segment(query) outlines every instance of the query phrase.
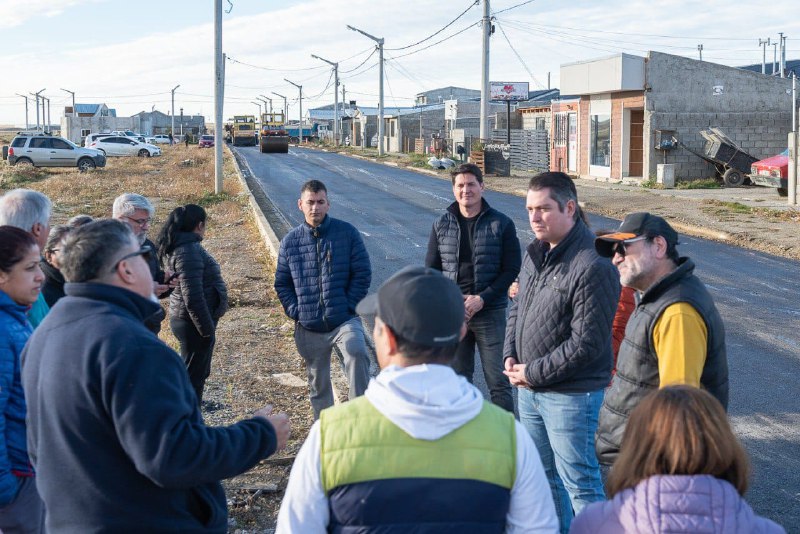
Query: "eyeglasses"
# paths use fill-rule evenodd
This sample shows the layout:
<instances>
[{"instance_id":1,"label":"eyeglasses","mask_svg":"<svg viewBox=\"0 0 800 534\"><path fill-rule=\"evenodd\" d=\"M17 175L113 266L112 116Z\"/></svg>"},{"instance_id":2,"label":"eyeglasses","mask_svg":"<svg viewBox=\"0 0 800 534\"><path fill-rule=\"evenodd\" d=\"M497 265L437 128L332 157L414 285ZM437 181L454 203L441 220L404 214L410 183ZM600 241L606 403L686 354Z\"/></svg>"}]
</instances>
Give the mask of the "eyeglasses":
<instances>
[{"instance_id":1,"label":"eyeglasses","mask_svg":"<svg viewBox=\"0 0 800 534\"><path fill-rule=\"evenodd\" d=\"M146 245L141 247L138 251L128 254L119 259L114 265L111 271L112 273L116 272L120 264L124 261L133 258L137 256L148 254L152 251L152 247Z\"/></svg>"},{"instance_id":2,"label":"eyeglasses","mask_svg":"<svg viewBox=\"0 0 800 534\"><path fill-rule=\"evenodd\" d=\"M612 250L614 254L618 254L624 258L627 252L626 250L627 246L631 244L636 242L641 241L648 239L648 236L641 236L629 239L621 241L615 244Z\"/></svg>"},{"instance_id":3,"label":"eyeglasses","mask_svg":"<svg viewBox=\"0 0 800 534\"><path fill-rule=\"evenodd\" d=\"M137 219L127 216L125 216L125 218L136 223L140 226L143 226L152 222L152 217Z\"/></svg>"}]
</instances>

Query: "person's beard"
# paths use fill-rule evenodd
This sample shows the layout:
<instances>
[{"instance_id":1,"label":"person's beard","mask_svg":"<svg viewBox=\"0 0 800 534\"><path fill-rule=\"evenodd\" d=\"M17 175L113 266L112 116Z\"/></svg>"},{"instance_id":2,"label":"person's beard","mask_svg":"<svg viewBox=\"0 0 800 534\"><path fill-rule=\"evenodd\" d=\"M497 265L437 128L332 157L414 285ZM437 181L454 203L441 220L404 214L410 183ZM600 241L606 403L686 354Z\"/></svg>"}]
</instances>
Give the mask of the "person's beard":
<instances>
[{"instance_id":1,"label":"person's beard","mask_svg":"<svg viewBox=\"0 0 800 534\"><path fill-rule=\"evenodd\" d=\"M146 240L147 238L147 232L144 231L139 234L136 237L139 245L142 246Z\"/></svg>"}]
</instances>

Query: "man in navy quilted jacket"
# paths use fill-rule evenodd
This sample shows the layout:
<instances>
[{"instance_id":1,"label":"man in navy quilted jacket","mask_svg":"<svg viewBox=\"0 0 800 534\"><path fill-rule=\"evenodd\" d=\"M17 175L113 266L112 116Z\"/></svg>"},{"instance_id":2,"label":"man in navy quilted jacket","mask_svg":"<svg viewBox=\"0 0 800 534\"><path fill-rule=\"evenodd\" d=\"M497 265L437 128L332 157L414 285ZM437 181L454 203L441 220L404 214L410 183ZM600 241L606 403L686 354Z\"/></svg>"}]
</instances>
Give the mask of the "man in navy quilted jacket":
<instances>
[{"instance_id":1,"label":"man in navy quilted jacket","mask_svg":"<svg viewBox=\"0 0 800 534\"><path fill-rule=\"evenodd\" d=\"M287 315L295 321L295 340L298 352L307 364L310 395L315 421L319 416L320 411L334 404L330 375L331 350L335 345L342 354L349 385L349 399L363 395L369 380L369 359L362 322L355 310L357 303L366 296L371 282L371 268L368 254L359 232L350 224L327 215L330 206L325 185L317 180L310 180L302 186L298 207L304 213L305 222L290 231L281 241L274 287Z\"/></svg>"}]
</instances>

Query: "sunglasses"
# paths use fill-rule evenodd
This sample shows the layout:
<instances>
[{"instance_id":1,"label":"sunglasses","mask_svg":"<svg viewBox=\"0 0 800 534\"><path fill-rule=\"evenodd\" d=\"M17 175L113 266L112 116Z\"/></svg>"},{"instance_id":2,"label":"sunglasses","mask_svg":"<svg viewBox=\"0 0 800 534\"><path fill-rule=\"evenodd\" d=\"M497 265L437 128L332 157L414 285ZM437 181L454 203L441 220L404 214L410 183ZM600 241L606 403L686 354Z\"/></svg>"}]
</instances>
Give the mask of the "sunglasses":
<instances>
[{"instance_id":1,"label":"sunglasses","mask_svg":"<svg viewBox=\"0 0 800 534\"><path fill-rule=\"evenodd\" d=\"M624 258L627 252L626 247L631 244L636 242L641 241L648 239L647 236L640 236L638 237L629 239L621 241L615 244L612 250L614 254L618 254Z\"/></svg>"},{"instance_id":2,"label":"sunglasses","mask_svg":"<svg viewBox=\"0 0 800 534\"><path fill-rule=\"evenodd\" d=\"M138 251L128 254L119 259L114 265L111 271L112 273L116 272L120 264L124 261L133 258L137 256L148 254L152 251L152 247L146 245L141 247Z\"/></svg>"}]
</instances>

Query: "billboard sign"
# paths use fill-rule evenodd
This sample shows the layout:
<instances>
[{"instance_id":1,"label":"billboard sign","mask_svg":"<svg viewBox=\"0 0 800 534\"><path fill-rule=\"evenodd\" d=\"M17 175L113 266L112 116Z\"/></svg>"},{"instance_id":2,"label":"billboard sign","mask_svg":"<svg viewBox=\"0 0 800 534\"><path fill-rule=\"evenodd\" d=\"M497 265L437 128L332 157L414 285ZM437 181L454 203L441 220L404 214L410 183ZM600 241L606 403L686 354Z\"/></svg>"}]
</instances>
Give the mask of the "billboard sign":
<instances>
[{"instance_id":1,"label":"billboard sign","mask_svg":"<svg viewBox=\"0 0 800 534\"><path fill-rule=\"evenodd\" d=\"M491 100L502 101L517 101L528 100L529 96L529 86L528 82L490 82L490 90Z\"/></svg>"}]
</instances>

